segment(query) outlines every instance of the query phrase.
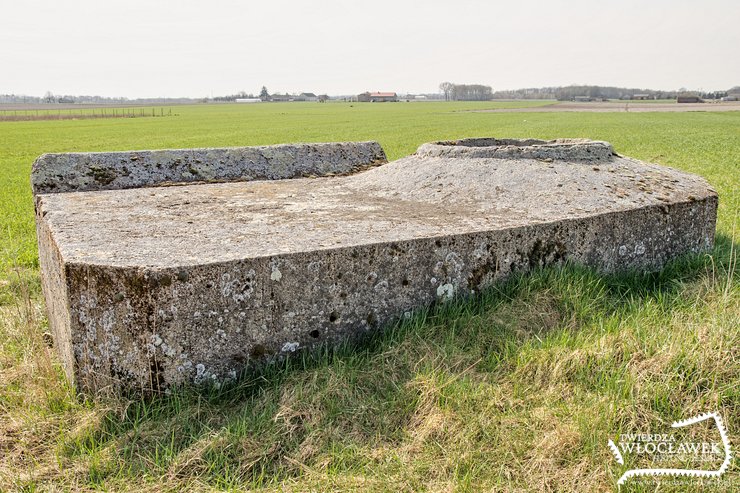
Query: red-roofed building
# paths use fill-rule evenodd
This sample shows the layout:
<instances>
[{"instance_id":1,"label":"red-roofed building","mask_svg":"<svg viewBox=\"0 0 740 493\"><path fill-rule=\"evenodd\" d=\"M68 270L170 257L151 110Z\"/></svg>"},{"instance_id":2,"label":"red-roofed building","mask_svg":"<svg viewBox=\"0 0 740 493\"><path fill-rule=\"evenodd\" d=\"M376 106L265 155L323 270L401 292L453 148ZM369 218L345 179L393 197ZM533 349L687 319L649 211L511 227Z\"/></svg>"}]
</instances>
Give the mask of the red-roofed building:
<instances>
[{"instance_id":1,"label":"red-roofed building","mask_svg":"<svg viewBox=\"0 0 740 493\"><path fill-rule=\"evenodd\" d=\"M358 95L357 98L358 102L394 102L398 100L396 92L366 92Z\"/></svg>"}]
</instances>

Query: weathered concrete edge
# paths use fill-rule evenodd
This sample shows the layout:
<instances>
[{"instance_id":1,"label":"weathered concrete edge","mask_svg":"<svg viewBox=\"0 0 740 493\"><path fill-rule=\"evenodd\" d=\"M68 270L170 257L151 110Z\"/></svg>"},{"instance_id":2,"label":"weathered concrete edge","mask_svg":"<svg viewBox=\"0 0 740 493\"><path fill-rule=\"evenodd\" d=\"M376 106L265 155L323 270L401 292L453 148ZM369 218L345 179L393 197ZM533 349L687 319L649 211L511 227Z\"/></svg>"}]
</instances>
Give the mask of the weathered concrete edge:
<instances>
[{"instance_id":1,"label":"weathered concrete edge","mask_svg":"<svg viewBox=\"0 0 740 493\"><path fill-rule=\"evenodd\" d=\"M357 248L360 253L353 262L364 263L362 251L386 255L393 251L392 245L403 248L413 245L417 249L432 251L440 249L441 253L430 256L430 270L435 260L448 264L452 251L449 246L456 243L470 249L481 238L510 237L507 247L518 256L520 247L523 251L533 249L529 254L521 254L522 265L517 270L527 271L539 265L558 264L568 260L608 273L628 269L658 270L667 262L685 253L705 251L712 248L715 231L717 196L711 195L704 199L687 201L669 205L668 209L693 210L700 214L695 221L703 227L689 230L682 229L682 234L672 242L672 251L664 252L663 248L671 236L662 234L656 244L644 244L640 235L663 229L653 227L672 222L669 214L662 205L653 205L621 212L611 212L590 216L542 223L499 230L487 230L459 235L411 239L374 244L361 245ZM79 360L74 362L75 380L84 392L95 392L105 388L152 391L178 384L158 373L171 365L166 354L160 354L158 345L150 355L143 350L137 358L152 359L149 365L138 364L131 367L152 368L148 375L130 376L120 381L107 372L99 373L89 366L84 373ZM285 264L293 263L301 270L308 258L333 265L338 258L344 266L344 259L354 248L341 247L328 249L228 261L196 266L207 272L210 280L214 272L234 272L251 268L256 271L254 283L272 286L270 268L279 264L285 273ZM286 338L284 334L270 344L260 345L259 352L253 347L245 347L244 352L258 355L259 359L289 356L295 349L280 347L284 340L296 340L295 347L309 348L319 343L331 342L348 337L363 331L361 327L354 325L332 327L335 332L327 332L326 322L315 322L319 325L302 325L299 332ZM509 276L514 270L505 271L484 258L470 264L459 274L460 284L453 280L441 279L436 287L437 299L446 299L450 293L464 296ZM151 278L146 299L151 304L156 299L164 304L168 303L170 286L178 282L178 268L155 269L68 264L67 273L86 271L93 274L100 267L98 274L105 278L112 273L127 276L134 270L145 278L148 273ZM375 290L370 289L366 304L377 314L372 329L388 325L403 314L405 309L384 298L383 307L375 310ZM85 354L95 347L110 344L112 333L102 334L99 330L94 339L89 339L91 333L80 325L68 336L75 346L85 348ZM129 335L142 341L165 337L168 333L166 321L155 322L153 327L152 321L129 325L146 327L145 332ZM564 251L550 250L549 240L544 238L544 245L534 236L527 235L540 229L546 233L570 237ZM625 215L642 221L617 232L599 229L613 222L612 216ZM214 362L194 360L206 372L223 375L233 362L226 361ZM637 238L637 242L626 248L625 252L610 252L601 249L607 245L618 246L612 241L625 235ZM79 283L75 286L69 285L74 297L82 295L106 298L104 291L90 290L89 283ZM413 308L423 308L435 300L434 296L421 290L418 294L404 302L408 306L409 300L414 299ZM571 254L568 250L579 242L573 243L579 234L585 234L585 250ZM336 300L321 296L318 300L324 309L321 313L329 312ZM321 331L321 341L306 336L309 331ZM144 317L156 307L156 303L136 316ZM530 238L524 243L514 239L515 234ZM357 276L365 276L367 268L356 268ZM93 320L101 315L94 315L95 311L85 314ZM610 233L604 237L594 236L598 231ZM72 309L73 319L79 319L79 313ZM418 281L405 274L411 281L411 288ZM255 363L250 355L247 366ZM347 264L350 273L356 265ZM199 282L192 277L189 282ZM169 302L176 302L177 298L172 298ZM497 250L493 256L501 255ZM473 285L468 285L474 277Z\"/></svg>"},{"instance_id":2,"label":"weathered concrete edge","mask_svg":"<svg viewBox=\"0 0 740 493\"><path fill-rule=\"evenodd\" d=\"M296 249L286 253L255 255L245 258L162 267L153 267L141 265L133 266L112 265L104 263L80 263L75 261L67 262L66 265L99 268L127 270L137 270L150 273L165 272L172 272L193 267L205 268L223 266L236 262L273 259L277 257L283 258L315 252L336 252L361 247L387 247L399 243L422 240L433 240L462 237L487 233L494 231L508 232L520 229L558 224L564 224L586 220L606 218L610 216L619 216L626 213L659 210L667 215L670 207L715 202L715 213L711 221L712 231L712 246L714 242L714 236L716 227L718 196L713 189L708 189L707 195L686 200L665 204L650 204L625 210L611 211L581 216L576 218L566 218L549 221L544 220L523 225L506 227L498 229L476 229L457 234L445 234L415 237L394 240L373 242L347 246L332 246L313 248ZM626 269L597 269L605 273L618 272Z\"/></svg>"},{"instance_id":3,"label":"weathered concrete edge","mask_svg":"<svg viewBox=\"0 0 740 493\"><path fill-rule=\"evenodd\" d=\"M557 160L588 162L611 160L613 156L617 156L611 144L604 141L595 141L587 139L558 139L550 140L528 139L501 139L482 137L443 141L422 144L417 150L416 155L431 157L453 157L476 158Z\"/></svg>"},{"instance_id":4,"label":"weathered concrete edge","mask_svg":"<svg viewBox=\"0 0 740 493\"><path fill-rule=\"evenodd\" d=\"M62 361L62 366L70 383L76 381L75 368L76 368L72 345L71 331L72 327L70 310L71 302L69 291L69 278L66 271L66 264L46 222L37 213L36 224L36 229L39 246L39 265L41 276L41 285L44 296L50 329L52 333L54 342Z\"/></svg>"},{"instance_id":5,"label":"weathered concrete edge","mask_svg":"<svg viewBox=\"0 0 740 493\"><path fill-rule=\"evenodd\" d=\"M285 179L292 178L349 174L387 162L386 154L377 141L358 142L286 144L270 146L152 150L111 152L44 154L37 158L32 167L31 180L33 195L39 194L122 189L205 182L218 182Z\"/></svg>"}]
</instances>

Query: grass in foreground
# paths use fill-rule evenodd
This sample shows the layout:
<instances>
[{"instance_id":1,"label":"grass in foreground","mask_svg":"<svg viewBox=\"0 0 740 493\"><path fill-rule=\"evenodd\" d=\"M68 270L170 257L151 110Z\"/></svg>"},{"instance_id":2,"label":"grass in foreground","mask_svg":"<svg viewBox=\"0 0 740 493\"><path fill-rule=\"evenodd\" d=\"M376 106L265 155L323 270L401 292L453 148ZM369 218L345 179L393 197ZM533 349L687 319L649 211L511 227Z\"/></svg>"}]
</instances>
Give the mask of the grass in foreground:
<instances>
[{"instance_id":1,"label":"grass in foreground","mask_svg":"<svg viewBox=\"0 0 740 493\"><path fill-rule=\"evenodd\" d=\"M7 371L2 385L3 405L11 411L2 421L4 458L0 476L8 487L47 490L53 485L73 490L130 488L147 491L261 488L272 490L478 491L483 490L610 491L621 471L604 444L624 431L651 430L709 409L719 409L731 430L737 430L740 407L737 359L740 346L740 298L730 265L697 258L677 263L661 274L602 277L578 267L545 270L514 279L473 301L453 303L419 315L363 345L294 360L225 389L194 393L185 391L145 401L80 402L62 382L40 332L38 314L30 307L18 306L17 325L1 327L10 338L16 371Z\"/></svg>"},{"instance_id":2,"label":"grass in foreground","mask_svg":"<svg viewBox=\"0 0 740 493\"><path fill-rule=\"evenodd\" d=\"M740 287L733 225L738 213L740 114L523 114L447 113L457 105L419 103L406 105L267 105L260 107L192 107L159 122L126 121L0 123L0 210L4 231L0 305L0 491L172 490L359 491L613 491L621 471L606 447L606 441L624 432L665 430L671 421L709 410L719 410L727 422L734 447L740 447ZM230 388L196 393L189 390L145 401L84 401L65 383L44 333L28 185L29 165L36 154L47 151L262 144L288 141L380 139L392 159L412 151L422 141L480 135L599 138L612 141L619 152L701 173L719 190L721 203L718 240L713 255L683 259L659 274L602 276L576 266L539 271L494 288L476 300L454 302L420 314L359 347L308 356L246 378ZM737 460L726 477L734 483L707 483L706 491L735 491L739 482ZM667 487L632 483L624 491L687 491L687 486Z\"/></svg>"}]
</instances>

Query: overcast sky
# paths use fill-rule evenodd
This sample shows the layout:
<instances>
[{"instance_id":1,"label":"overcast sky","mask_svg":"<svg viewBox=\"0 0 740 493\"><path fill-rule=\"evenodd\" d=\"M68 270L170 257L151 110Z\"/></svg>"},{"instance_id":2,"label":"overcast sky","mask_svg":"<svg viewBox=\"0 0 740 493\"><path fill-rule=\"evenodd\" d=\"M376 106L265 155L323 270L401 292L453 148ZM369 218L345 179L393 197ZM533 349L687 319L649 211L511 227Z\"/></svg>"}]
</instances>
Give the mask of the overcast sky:
<instances>
[{"instance_id":1,"label":"overcast sky","mask_svg":"<svg viewBox=\"0 0 740 493\"><path fill-rule=\"evenodd\" d=\"M576 84L614 85L640 88L721 90L740 84L740 0L621 0L413 1L397 0L300 2L283 0L246 1L226 0L0 0L0 93L39 95L46 93L138 97L180 96L199 97L244 91L258 93L263 84L272 92L311 92L338 95L365 91L436 92L441 81L490 84L494 90Z\"/></svg>"}]
</instances>

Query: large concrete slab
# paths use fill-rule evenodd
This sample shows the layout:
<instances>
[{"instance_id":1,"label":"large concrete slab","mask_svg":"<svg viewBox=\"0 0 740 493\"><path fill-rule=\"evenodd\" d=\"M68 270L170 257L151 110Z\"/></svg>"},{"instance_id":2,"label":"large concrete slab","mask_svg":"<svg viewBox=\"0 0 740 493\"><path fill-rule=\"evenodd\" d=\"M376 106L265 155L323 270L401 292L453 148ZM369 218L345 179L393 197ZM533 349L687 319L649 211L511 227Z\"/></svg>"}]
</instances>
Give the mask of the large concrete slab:
<instances>
[{"instance_id":1,"label":"large concrete slab","mask_svg":"<svg viewBox=\"0 0 740 493\"><path fill-rule=\"evenodd\" d=\"M84 183L81 193L68 186L53 185L53 163L75 161L75 157L40 158L45 180L35 179L37 220L40 261L51 327L68 373L83 391L160 390L180 383L229 380L248 365L373 331L420 307L478 291L514 272L569 260L608 272L627 269L656 270L678 255L712 248L718 196L701 177L616 155L609 143L577 140L558 141L473 139L422 145L414 155L378 167L384 157L370 144L361 144L353 169L372 168L352 175L102 190ZM165 151L173 162L190 151ZM88 174L75 162L76 175ZM136 186L147 182L144 171ZM267 169L259 177L270 178Z\"/></svg>"}]
</instances>

